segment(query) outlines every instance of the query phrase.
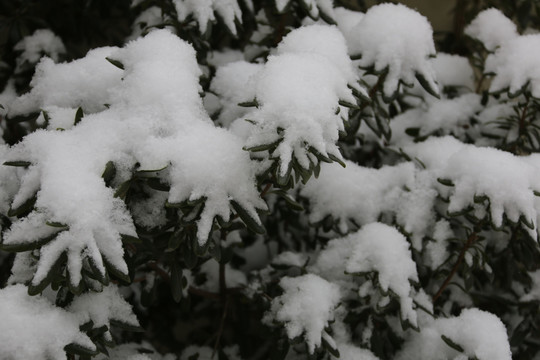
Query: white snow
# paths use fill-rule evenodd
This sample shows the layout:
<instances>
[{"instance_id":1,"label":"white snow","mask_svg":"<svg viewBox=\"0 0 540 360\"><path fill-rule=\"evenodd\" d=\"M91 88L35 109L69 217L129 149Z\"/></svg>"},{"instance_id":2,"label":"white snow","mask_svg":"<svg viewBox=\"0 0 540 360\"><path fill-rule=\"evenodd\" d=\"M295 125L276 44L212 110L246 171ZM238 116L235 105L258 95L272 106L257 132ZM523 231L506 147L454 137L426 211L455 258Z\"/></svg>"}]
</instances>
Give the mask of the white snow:
<instances>
[{"instance_id":1,"label":"white snow","mask_svg":"<svg viewBox=\"0 0 540 360\"><path fill-rule=\"evenodd\" d=\"M496 48L502 45L507 41L515 39L518 35L516 25L499 10L494 8L490 8L479 13L476 17L465 29L465 34L481 42L488 51L495 51Z\"/></svg>"},{"instance_id":2,"label":"white snow","mask_svg":"<svg viewBox=\"0 0 540 360\"><path fill-rule=\"evenodd\" d=\"M404 187L414 188L415 176L414 164L406 163L395 166L387 166L377 169L361 167L350 161L345 161L346 167L344 168L337 164L322 164L318 179L312 179L301 189L300 194L310 200L309 217L310 221L314 223L321 221L328 215L340 220L340 226L345 232L349 227L347 220L352 219L359 225L375 222L382 213L395 210L397 201Z\"/></svg>"},{"instance_id":3,"label":"white snow","mask_svg":"<svg viewBox=\"0 0 540 360\"><path fill-rule=\"evenodd\" d=\"M501 227L503 223L503 214L511 221L515 223L521 220L527 222L534 227L534 231L527 228L531 235L536 238L537 219L538 213L534 191L538 191L537 179L540 174L538 165L533 166L527 161L510 153L493 148L481 148L461 143L452 137L430 138L424 142L405 147L405 152L421 160L430 170L434 170L437 177L451 180L455 186L438 186L440 193L449 198L450 202L448 208L448 212L458 212L474 204L474 196L486 196L490 199L489 210L491 221L496 227Z\"/></svg>"},{"instance_id":4,"label":"white snow","mask_svg":"<svg viewBox=\"0 0 540 360\"><path fill-rule=\"evenodd\" d=\"M428 57L436 54L433 39L433 30L428 20L417 12L401 4L391 4L387 3L371 7L366 13L360 22L354 29L355 39L350 45L350 53L362 56L358 63L362 67L373 66L378 73L388 69L383 88L385 96L390 97L398 90L399 81L412 85L417 73L422 74L432 88L436 91L437 87L434 77L434 72Z\"/></svg>"},{"instance_id":5,"label":"white snow","mask_svg":"<svg viewBox=\"0 0 540 360\"><path fill-rule=\"evenodd\" d=\"M475 357L481 360L508 360L512 358L505 327L499 318L490 313L473 308L463 310L459 317L447 318L438 318L429 325L422 328L419 333L413 333L405 343L403 348L396 356L395 360L439 360L462 359ZM442 334L463 348L463 355L450 347L440 338Z\"/></svg>"},{"instance_id":6,"label":"white snow","mask_svg":"<svg viewBox=\"0 0 540 360\"><path fill-rule=\"evenodd\" d=\"M273 299L270 310L265 316L264 322L269 323L273 321L283 322L289 339L294 339L303 335L308 347L309 352L313 353L316 347L321 346L321 338L323 335L324 329L334 317L334 310L340 301L340 289L338 285L329 282L316 275L310 274L306 274L295 278L285 277L281 279L279 285L285 291L282 295Z\"/></svg>"},{"instance_id":7,"label":"white snow","mask_svg":"<svg viewBox=\"0 0 540 360\"><path fill-rule=\"evenodd\" d=\"M90 292L77 296L69 306L68 311L75 314L84 322L89 320L93 321L95 328L107 325L110 329L110 321L115 320L136 327L140 325L133 311L131 306L121 295L117 286L112 284L104 288L102 292Z\"/></svg>"},{"instance_id":8,"label":"white snow","mask_svg":"<svg viewBox=\"0 0 540 360\"><path fill-rule=\"evenodd\" d=\"M135 228L122 200L113 197L115 191L106 187L101 175L108 161L114 161L120 173L118 177L130 179L130 171L137 161L143 170L161 169L169 164L166 181L170 184L169 203L206 198L205 206L198 224L198 240L205 244L216 214L227 220L231 212L229 202L234 199L258 222L257 208L265 209L266 205L255 187L255 168L246 152L242 150L242 141L227 131L215 127L204 111L199 94L199 70L192 47L165 30L151 32L145 37L129 43L125 48L117 50L110 48L92 50L87 57L70 63L57 65L46 61L41 62L30 93L14 101L10 110L24 113L42 107L56 106L70 108L83 104L83 108L101 112L85 115L78 125L64 131L37 131L29 135L11 151L9 160L25 160L33 163L25 172L20 190L13 203L15 208L37 192L36 214L16 222L3 240L7 244L26 242L28 237L50 231L44 221L64 223L70 227L42 249L33 284L39 283L62 252L67 251L70 277L74 285L78 285L83 257L89 257L104 274L103 257L121 272L127 273L119 234L135 235ZM105 55L123 63L125 72L106 62ZM95 77L92 71L99 73L102 65L113 70L109 76ZM88 79L88 85L77 82ZM106 100L110 108L102 106Z\"/></svg>"},{"instance_id":9,"label":"white snow","mask_svg":"<svg viewBox=\"0 0 540 360\"><path fill-rule=\"evenodd\" d=\"M246 118L254 121L256 125L246 144L247 148L273 143L282 139L272 156L280 159L280 175L284 176L290 163L294 157L303 168L308 169L313 161L308 155L308 148L312 147L325 156L332 155L341 158L339 150L335 144L343 127L343 122L348 112L338 104L340 99L352 103L356 101L348 87L349 82L352 78L350 62L343 37L335 27L316 25L293 31L286 36L278 49L278 54L270 57L262 70L257 74L256 85L256 97L260 105L258 109L246 114ZM313 42L312 34L317 35L318 44ZM333 49L335 53L329 54L328 48ZM342 110L339 115L335 112L338 108Z\"/></svg>"},{"instance_id":10,"label":"white snow","mask_svg":"<svg viewBox=\"0 0 540 360\"><path fill-rule=\"evenodd\" d=\"M37 66L31 84L32 90L18 98L10 105L9 112L10 116L25 114L38 111L47 106L55 106L67 108L75 108L82 107L85 112L94 112L104 110L106 104L110 104L110 98L109 89L120 83L122 75L122 71L108 62L105 58L110 56L116 49L112 46L90 50L84 58L67 63L55 64L53 60L46 57L41 59Z\"/></svg>"},{"instance_id":11,"label":"white snow","mask_svg":"<svg viewBox=\"0 0 540 360\"><path fill-rule=\"evenodd\" d=\"M431 59L431 63L434 69L437 81L441 87L449 86L454 87L464 87L471 91L475 90L474 81L474 71L467 58L462 56L443 53L439 52L435 58Z\"/></svg>"},{"instance_id":12,"label":"white snow","mask_svg":"<svg viewBox=\"0 0 540 360\"><path fill-rule=\"evenodd\" d=\"M490 86L490 92L496 92L506 90L511 94L518 93L525 85L534 97L540 98L540 70L535 60L540 54L540 34L533 34L531 35L525 35L514 38L504 43L495 53L490 55L486 60L485 67L485 72L490 73L495 73Z\"/></svg>"},{"instance_id":13,"label":"white snow","mask_svg":"<svg viewBox=\"0 0 540 360\"><path fill-rule=\"evenodd\" d=\"M199 30L203 34L207 31L209 23L215 22L216 20L214 13L218 14L232 34L236 35L237 31L235 21L242 22L242 12L238 3L237 0L173 0L173 3L176 9L179 21L182 22L186 20L192 14L198 24Z\"/></svg>"},{"instance_id":14,"label":"white snow","mask_svg":"<svg viewBox=\"0 0 540 360\"><path fill-rule=\"evenodd\" d=\"M380 223L372 223L363 227L357 232L347 236L353 243L352 253L346 262L346 272L351 273L357 273L376 272L381 289L385 292L389 290L395 293L400 299L402 318L410 321L413 325L417 326L417 316L413 306L413 301L411 295L412 289L409 280L418 281L418 276L415 263L412 258L406 238L394 228Z\"/></svg>"},{"instance_id":15,"label":"white snow","mask_svg":"<svg viewBox=\"0 0 540 360\"><path fill-rule=\"evenodd\" d=\"M16 68L15 72L19 72L23 70L23 66L27 63L33 65L37 63L41 57L45 54L54 61L58 61L61 55L65 53L66 51L65 47L61 39L48 29L38 29L31 35L25 37L16 44L13 49L22 53L16 58Z\"/></svg>"},{"instance_id":16,"label":"white snow","mask_svg":"<svg viewBox=\"0 0 540 360\"><path fill-rule=\"evenodd\" d=\"M86 335L79 331L79 326L82 325L77 316L53 305L46 299L40 296L30 297L27 293L27 288L23 285L12 285L0 290L0 316L2 320L0 324L0 358L5 359L21 360L34 359L38 360L55 359L67 359L65 354L64 347L71 343L79 344L89 349L95 349L95 345Z\"/></svg>"}]
</instances>

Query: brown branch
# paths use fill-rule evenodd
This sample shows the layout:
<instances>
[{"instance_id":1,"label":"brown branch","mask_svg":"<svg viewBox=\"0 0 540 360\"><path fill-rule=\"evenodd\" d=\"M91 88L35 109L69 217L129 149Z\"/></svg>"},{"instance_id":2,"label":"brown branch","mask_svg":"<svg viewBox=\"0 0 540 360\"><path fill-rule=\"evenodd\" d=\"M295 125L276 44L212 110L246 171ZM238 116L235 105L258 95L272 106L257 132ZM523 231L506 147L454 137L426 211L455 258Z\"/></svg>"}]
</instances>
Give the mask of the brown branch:
<instances>
[{"instance_id":1,"label":"brown branch","mask_svg":"<svg viewBox=\"0 0 540 360\"><path fill-rule=\"evenodd\" d=\"M156 262L151 262L147 263L147 266L153 270L165 280L168 281L170 281L170 277L169 273L160 267L158 266Z\"/></svg>"},{"instance_id":2,"label":"brown branch","mask_svg":"<svg viewBox=\"0 0 540 360\"><path fill-rule=\"evenodd\" d=\"M458 257L458 258L451 271L445 280L436 294L432 297L433 304L440 297L442 293L447 287L450 283L453 277L456 273L458 269L464 258L466 252L470 247L478 238L477 232L473 232L468 238Z\"/></svg>"},{"instance_id":3,"label":"brown branch","mask_svg":"<svg viewBox=\"0 0 540 360\"><path fill-rule=\"evenodd\" d=\"M265 196L271 188L272 187L272 183L267 183L269 184L266 184L265 188L261 191L260 196L261 198Z\"/></svg>"}]
</instances>

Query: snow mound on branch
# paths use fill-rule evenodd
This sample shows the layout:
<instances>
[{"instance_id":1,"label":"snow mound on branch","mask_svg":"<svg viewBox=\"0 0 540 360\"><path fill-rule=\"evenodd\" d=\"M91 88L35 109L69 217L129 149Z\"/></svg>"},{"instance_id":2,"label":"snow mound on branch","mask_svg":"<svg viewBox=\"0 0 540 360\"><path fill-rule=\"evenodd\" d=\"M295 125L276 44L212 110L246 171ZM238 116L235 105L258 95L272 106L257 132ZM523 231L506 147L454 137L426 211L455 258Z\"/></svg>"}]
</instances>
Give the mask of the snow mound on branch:
<instances>
[{"instance_id":1,"label":"snow mound on branch","mask_svg":"<svg viewBox=\"0 0 540 360\"><path fill-rule=\"evenodd\" d=\"M467 58L457 55L453 55L439 52L435 58L431 60L431 63L435 72L437 81L441 87L449 86L456 87L464 87L470 90L474 90L474 71Z\"/></svg>"},{"instance_id":2,"label":"snow mound on branch","mask_svg":"<svg viewBox=\"0 0 540 360\"><path fill-rule=\"evenodd\" d=\"M67 359L64 349L65 346L71 343L76 343L86 348L95 350L95 346L89 338L78 329L81 324L77 316L53 305L46 299L40 296L30 297L27 293L27 288L23 285L13 285L0 290L0 316L2 320L0 324L0 358L18 360L34 359L38 360L55 359Z\"/></svg>"},{"instance_id":3,"label":"snow mound on branch","mask_svg":"<svg viewBox=\"0 0 540 360\"><path fill-rule=\"evenodd\" d=\"M433 30L428 20L417 12L401 4L381 4L370 8L366 13L358 25L354 28L355 36L354 42L350 44L350 51L354 54L362 56L358 63L362 67L374 66L375 71L380 72L388 69L388 73L385 78L383 90L385 95L390 98L397 90L400 81L410 85L414 84L415 78L417 74L421 75L435 92L437 87L432 66L428 58L436 54L433 38Z\"/></svg>"},{"instance_id":4,"label":"snow mound on branch","mask_svg":"<svg viewBox=\"0 0 540 360\"><path fill-rule=\"evenodd\" d=\"M14 46L14 51L20 51L21 53L16 60L16 72L21 71L23 66L25 63L34 64L38 62L41 57L45 54L53 60L58 61L61 54L64 54L66 51L65 47L61 39L48 29L40 29L35 31L32 35L25 37Z\"/></svg>"},{"instance_id":5,"label":"snow mound on branch","mask_svg":"<svg viewBox=\"0 0 540 360\"><path fill-rule=\"evenodd\" d=\"M214 12L218 14L232 34L236 35L237 31L235 21L242 22L242 12L238 3L237 0L173 0L174 5L180 22L185 21L191 14L197 22L199 27L199 31L203 34L207 31L209 23L212 23L216 21Z\"/></svg>"},{"instance_id":6,"label":"snow mound on branch","mask_svg":"<svg viewBox=\"0 0 540 360\"><path fill-rule=\"evenodd\" d=\"M462 143L452 137L430 138L424 142L405 147L404 151L410 156L418 158L429 170L433 170L438 178L450 180L453 186L439 186L439 191L450 200L448 211L454 213L465 209L475 204L475 197L486 196L489 200L489 210L492 223L499 228L503 225L503 214L511 221L515 223L522 221L532 236L536 238L538 215L537 201L534 191L539 191L537 179L540 175L540 169L535 158L521 157L493 148L480 148Z\"/></svg>"},{"instance_id":7,"label":"snow mound on branch","mask_svg":"<svg viewBox=\"0 0 540 360\"><path fill-rule=\"evenodd\" d=\"M105 261L124 274L128 274L120 238L122 234L136 236L135 227L123 201L103 181L102 174L109 160L115 164L121 178L128 181L137 162L142 170L167 169L165 181L171 185L168 201L173 203L204 198L206 202L198 223L198 240L202 245L207 241L215 215L228 220L231 212L230 201L235 200L257 222L256 208L266 208L255 186L255 169L246 152L242 150L242 141L224 129L216 128L203 109L198 78L201 73L192 47L166 30L157 30L113 52L110 48L94 50L85 58L66 64L40 63L41 68L32 83L34 87L30 93L14 101L20 111L33 111L36 107L52 105L72 108L83 102L95 110L100 102L93 94L87 94L87 88L99 89L98 93L105 93L109 107L100 112L85 115L77 125L65 131L38 131L26 137L11 150L9 160L27 161L32 164L23 172L21 187L12 204L15 209L37 194L34 213L15 222L4 238L4 245L18 245L40 240L36 235L50 236L54 232L46 222L63 224L64 228L55 239L41 248L37 271L32 282L36 285L43 280L61 254L67 252L69 274L74 287L80 282L83 258L89 258L101 274L105 274ZM98 59L114 70L114 81L97 81L92 85L78 83L96 70ZM59 86L48 87L52 83L60 85L68 79L76 79L69 85L70 95L64 100L64 88ZM109 56L124 65L124 72L107 62L104 56Z\"/></svg>"},{"instance_id":8,"label":"snow mound on branch","mask_svg":"<svg viewBox=\"0 0 540 360\"><path fill-rule=\"evenodd\" d=\"M457 317L436 319L430 324L423 327L419 333L413 333L411 337L405 341L404 347L396 356L396 360L443 360L473 358L475 357L480 360L510 360L512 357L505 327L501 320L494 315L477 309L466 309ZM444 342L441 336L445 336L463 349L462 353L452 348Z\"/></svg>"},{"instance_id":9,"label":"snow mound on branch","mask_svg":"<svg viewBox=\"0 0 540 360\"><path fill-rule=\"evenodd\" d=\"M540 69L536 60L540 55L540 34L533 34L529 35L525 35L514 38L510 41L505 42L497 51L486 58L485 72L496 74L491 83L490 90L492 92L508 91L510 95L517 94L526 86L534 98L540 98Z\"/></svg>"},{"instance_id":10,"label":"snow mound on branch","mask_svg":"<svg viewBox=\"0 0 540 360\"><path fill-rule=\"evenodd\" d=\"M268 323L275 321L285 323L285 328L289 339L293 339L303 335L308 347L310 353L314 352L315 348L321 346L321 338L328 335L323 334L325 328L334 318L334 310L340 302L340 289L338 285L329 282L316 275L311 274L307 274L302 276L293 278L289 277L285 277L280 280L280 286L284 291L283 295L275 298L272 301L270 312L265 315L264 321Z\"/></svg>"},{"instance_id":11,"label":"snow mound on branch","mask_svg":"<svg viewBox=\"0 0 540 360\"><path fill-rule=\"evenodd\" d=\"M310 180L301 190L300 194L310 200L309 219L314 223L321 221L328 215L340 220L339 226L342 231L347 231L349 227L347 221L351 218L359 225L375 222L382 213L396 209L396 200L404 187L414 188L415 178L415 172L414 165L410 163L401 164L396 166L386 166L379 169L365 168L349 161L345 161L346 167L344 168L336 164L322 164L319 178Z\"/></svg>"},{"instance_id":12,"label":"snow mound on branch","mask_svg":"<svg viewBox=\"0 0 540 360\"><path fill-rule=\"evenodd\" d=\"M106 325L110 328L110 321L115 320L129 325L134 327L138 327L139 323L134 313L130 304L120 295L117 285L110 285L104 288L102 292L91 292L77 296L69 306L69 311L76 314L82 319L86 321L91 320L96 328Z\"/></svg>"},{"instance_id":13,"label":"snow mound on branch","mask_svg":"<svg viewBox=\"0 0 540 360\"><path fill-rule=\"evenodd\" d=\"M476 17L465 29L465 34L481 42L488 51L495 51L496 48L508 41L518 37L517 26L499 10L494 8L490 8L479 13Z\"/></svg>"},{"instance_id":14,"label":"snow mound on branch","mask_svg":"<svg viewBox=\"0 0 540 360\"><path fill-rule=\"evenodd\" d=\"M412 289L409 280L418 281L418 276L415 263L412 259L412 255L406 238L394 228L381 223L373 223L362 227L360 231L347 236L348 240L353 242L352 253L346 262L346 272L351 273L359 273L376 272L378 276L378 282L384 292L393 291L400 299L402 318L409 320L415 327L417 324L417 315L413 308L413 301L411 295Z\"/></svg>"},{"instance_id":15,"label":"snow mound on branch","mask_svg":"<svg viewBox=\"0 0 540 360\"><path fill-rule=\"evenodd\" d=\"M280 176L284 176L294 156L303 169L308 169L313 159L308 156L309 149L313 148L325 157L332 155L339 159L342 158L336 143L339 137L339 132L344 129L343 120L347 118L348 110L338 104L341 99L352 104L356 101L348 84L355 79L343 37L335 27L315 25L293 31L284 38L277 55L271 56L256 78L256 98L260 106L245 117L255 122L255 128L247 140L246 148L253 148L281 141L272 155L280 160ZM318 43L314 43L312 36L317 36ZM336 52L329 53L329 48Z\"/></svg>"},{"instance_id":16,"label":"snow mound on branch","mask_svg":"<svg viewBox=\"0 0 540 360\"><path fill-rule=\"evenodd\" d=\"M67 63L55 64L51 58L42 58L36 67L35 73L31 83L32 90L16 99L9 107L9 116L25 114L38 111L48 106L56 106L66 108L75 108L82 107L85 112L94 112L101 111L106 108L105 104L110 104L110 96L109 89L115 87L121 82L122 72L119 68L112 66L106 59L118 48L110 47L91 49L84 58Z\"/></svg>"}]
</instances>

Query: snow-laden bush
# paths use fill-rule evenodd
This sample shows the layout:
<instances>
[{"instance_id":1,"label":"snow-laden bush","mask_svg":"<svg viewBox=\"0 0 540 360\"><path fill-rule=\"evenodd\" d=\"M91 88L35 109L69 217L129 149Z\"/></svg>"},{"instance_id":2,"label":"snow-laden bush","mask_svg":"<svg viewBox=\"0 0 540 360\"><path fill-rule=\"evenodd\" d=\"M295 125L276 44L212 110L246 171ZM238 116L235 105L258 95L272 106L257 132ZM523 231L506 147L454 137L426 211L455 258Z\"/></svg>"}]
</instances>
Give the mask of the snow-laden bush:
<instances>
[{"instance_id":1,"label":"snow-laden bush","mask_svg":"<svg viewBox=\"0 0 540 360\"><path fill-rule=\"evenodd\" d=\"M126 19L134 19L125 43L89 49L85 56L74 58L68 35L41 28L15 42L3 67L10 77L0 95L3 142L0 146L0 263L5 283L0 291L0 359L338 359L472 359L483 360L538 359L540 352L540 249L538 242L540 215L540 100L539 34L529 29L526 33L495 7L479 13L464 30L469 57L436 51L431 24L423 15L403 5L381 4L359 12L336 6L330 0L223 1L221 0L134 1Z\"/></svg>"}]
</instances>

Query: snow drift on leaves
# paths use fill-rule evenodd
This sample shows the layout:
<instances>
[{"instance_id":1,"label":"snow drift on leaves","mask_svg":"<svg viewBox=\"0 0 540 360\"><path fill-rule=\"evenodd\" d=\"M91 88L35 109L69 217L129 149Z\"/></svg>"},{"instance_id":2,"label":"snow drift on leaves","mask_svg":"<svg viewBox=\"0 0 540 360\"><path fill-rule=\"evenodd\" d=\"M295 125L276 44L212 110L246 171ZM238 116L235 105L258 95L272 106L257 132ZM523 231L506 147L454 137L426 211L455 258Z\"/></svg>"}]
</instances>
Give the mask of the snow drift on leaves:
<instances>
[{"instance_id":1,"label":"snow drift on leaves","mask_svg":"<svg viewBox=\"0 0 540 360\"><path fill-rule=\"evenodd\" d=\"M69 277L75 287L80 281L83 258L89 258L101 274L105 273L104 261L123 274L127 274L120 234L136 236L132 220L123 202L103 181L102 174L109 160L116 165L119 179L129 180L137 163L142 170L161 169L168 166L166 182L171 185L168 202L175 203L187 200L205 199L205 206L198 223L198 239L201 244L205 243L216 215L229 220L231 199L235 200L257 222L256 208L265 208L265 204L259 197L254 181L255 171L247 153L242 150L240 140L226 130L216 128L204 111L199 94L199 70L193 48L166 30L161 30L129 43L124 49L97 49L89 53L89 57L66 64L41 63L30 93L14 101L15 109L29 111L49 105L73 107L84 103L96 111L101 103L102 111L84 116L79 124L65 131L38 131L26 137L10 152L11 160L25 160L32 164L23 175L21 187L11 206L15 209L36 194L35 211L27 217L16 221L4 239L4 245L16 245L40 240L35 237L61 230L53 241L42 247L34 285L42 281L60 254L67 252ZM87 65L91 69L104 66L114 69L114 76L94 79L94 87L79 83L87 77ZM64 99L65 86L48 86L58 80L76 79L70 85L71 95ZM105 61L105 56L110 56L124 65L124 72ZM62 224L62 229L51 230L47 222ZM95 99L96 94L106 94L104 99ZM110 107L102 107L105 98ZM87 88L92 88L93 94L87 94Z\"/></svg>"},{"instance_id":2,"label":"snow drift on leaves","mask_svg":"<svg viewBox=\"0 0 540 360\"><path fill-rule=\"evenodd\" d=\"M494 8L490 8L479 13L476 17L465 29L465 34L481 42L488 51L495 51L496 48L502 45L509 40L516 38L518 34L516 25L499 10Z\"/></svg>"},{"instance_id":3,"label":"snow drift on leaves","mask_svg":"<svg viewBox=\"0 0 540 360\"><path fill-rule=\"evenodd\" d=\"M308 347L310 353L314 352L315 348L320 346L324 330L334 318L334 310L337 306L340 300L340 289L338 285L329 282L316 275L310 274L293 278L289 277L285 277L280 280L280 286L284 291L283 295L275 298L272 301L270 312L265 315L265 320L268 324L272 321L283 322L289 339L294 339L303 335Z\"/></svg>"},{"instance_id":4,"label":"snow drift on leaves","mask_svg":"<svg viewBox=\"0 0 540 360\"><path fill-rule=\"evenodd\" d=\"M64 348L68 344L75 343L95 351L95 346L89 338L78 329L82 324L77 316L53 305L46 299L40 296L30 297L27 293L27 288L23 285L13 285L0 290L0 316L2 320L0 324L0 358L5 359L21 360L34 359L38 360L55 359L67 359Z\"/></svg>"},{"instance_id":5,"label":"snow drift on leaves","mask_svg":"<svg viewBox=\"0 0 540 360\"><path fill-rule=\"evenodd\" d=\"M362 56L358 64L365 68L373 66L375 71L379 72L388 71L384 81L384 95L389 98L396 92L400 81L411 86L417 74L424 78L430 89L437 93L437 87L435 80L432 66L429 61L429 57L435 55L435 48L432 36L433 30L428 20L417 12L401 4L381 4L370 8L360 22L353 30L356 36L350 44L350 53Z\"/></svg>"},{"instance_id":6,"label":"snow drift on leaves","mask_svg":"<svg viewBox=\"0 0 540 360\"><path fill-rule=\"evenodd\" d=\"M536 98L540 98L540 69L536 60L540 54L540 34L533 34L529 35L525 35L514 38L510 41L505 42L497 51L486 58L485 72L495 74L490 86L490 92L508 91L511 96L517 96L525 87Z\"/></svg>"},{"instance_id":7,"label":"snow drift on leaves","mask_svg":"<svg viewBox=\"0 0 540 360\"><path fill-rule=\"evenodd\" d=\"M415 326L417 325L417 315L413 308L413 301L411 295L412 290L409 280L418 281L418 276L415 263L412 258L407 239L393 227L379 223L373 223L362 227L360 231L347 236L353 244L352 252L346 263L346 272L351 273L361 273L376 272L379 285L384 292L392 291L399 297L400 301L402 318L408 320Z\"/></svg>"},{"instance_id":8,"label":"snow drift on leaves","mask_svg":"<svg viewBox=\"0 0 540 360\"><path fill-rule=\"evenodd\" d=\"M409 339L405 342L404 347L396 356L396 360L443 360L472 358L476 357L479 360L510 360L512 357L505 327L499 318L487 312L476 309L466 309L457 317L436 319L430 324L422 328L419 333L412 333ZM462 355L444 342L441 336L445 336L463 349Z\"/></svg>"}]
</instances>

